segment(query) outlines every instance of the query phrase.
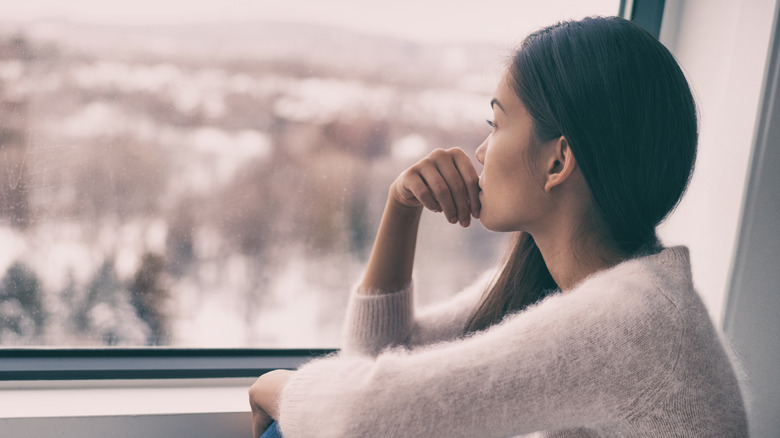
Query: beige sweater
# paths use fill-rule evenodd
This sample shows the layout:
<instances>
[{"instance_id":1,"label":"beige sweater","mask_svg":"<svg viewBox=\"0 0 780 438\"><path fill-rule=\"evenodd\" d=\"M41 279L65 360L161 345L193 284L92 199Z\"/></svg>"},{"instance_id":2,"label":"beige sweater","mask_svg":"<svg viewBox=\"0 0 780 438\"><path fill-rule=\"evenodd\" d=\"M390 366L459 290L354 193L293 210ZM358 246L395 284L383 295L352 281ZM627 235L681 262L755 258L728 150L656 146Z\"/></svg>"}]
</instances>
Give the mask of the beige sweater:
<instances>
[{"instance_id":1,"label":"beige sweater","mask_svg":"<svg viewBox=\"0 0 780 438\"><path fill-rule=\"evenodd\" d=\"M338 355L311 361L299 369L282 392L279 423L285 438L336 437L510 437L541 431L544 437L747 437L747 421L736 375L709 317L692 284L688 250L678 246L650 256L633 259L594 275L566 294L557 293L482 332L462 338L463 327L478 303L484 286L465 290L449 301L415 315L412 288L382 296L351 295L345 331L345 346Z\"/></svg>"}]
</instances>

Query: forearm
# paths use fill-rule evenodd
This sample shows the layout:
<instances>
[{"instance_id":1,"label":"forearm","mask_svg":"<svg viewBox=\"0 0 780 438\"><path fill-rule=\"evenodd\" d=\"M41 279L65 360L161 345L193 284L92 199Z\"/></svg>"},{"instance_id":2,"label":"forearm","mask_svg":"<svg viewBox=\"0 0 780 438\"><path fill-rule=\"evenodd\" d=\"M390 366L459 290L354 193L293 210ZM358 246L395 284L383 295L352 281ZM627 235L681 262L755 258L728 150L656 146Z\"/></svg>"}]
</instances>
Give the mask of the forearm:
<instances>
[{"instance_id":1,"label":"forearm","mask_svg":"<svg viewBox=\"0 0 780 438\"><path fill-rule=\"evenodd\" d=\"M281 400L280 417L285 437L471 436L513 436L534 431L622 421L632 408L657 401L651 388L665 380L670 368L662 364L672 364L677 356L680 328L675 324L673 305L667 304L656 312L660 321L645 321L637 327L636 312L643 318L647 317L620 288L604 297L602 286L565 296L559 295L472 336L432 345L428 348L389 350L374 358L364 355L339 356L315 361L303 366L285 387ZM648 345L646 339L661 329L664 333L660 341ZM598 306L609 301L610 307Z\"/></svg>"},{"instance_id":2,"label":"forearm","mask_svg":"<svg viewBox=\"0 0 780 438\"><path fill-rule=\"evenodd\" d=\"M377 235L360 289L361 293L368 294L383 294L397 291L407 286L411 281L416 244L417 233L423 206L412 207L401 205L389 195Z\"/></svg>"},{"instance_id":3,"label":"forearm","mask_svg":"<svg viewBox=\"0 0 780 438\"><path fill-rule=\"evenodd\" d=\"M418 227L423 207L435 212L442 212L451 224L459 223L464 227L469 227L471 214L476 218L480 209L478 175L467 155L457 147L447 150L437 149L402 173L390 187L388 199L361 289L365 294L385 294L397 291L409 285L411 280Z\"/></svg>"}]
</instances>

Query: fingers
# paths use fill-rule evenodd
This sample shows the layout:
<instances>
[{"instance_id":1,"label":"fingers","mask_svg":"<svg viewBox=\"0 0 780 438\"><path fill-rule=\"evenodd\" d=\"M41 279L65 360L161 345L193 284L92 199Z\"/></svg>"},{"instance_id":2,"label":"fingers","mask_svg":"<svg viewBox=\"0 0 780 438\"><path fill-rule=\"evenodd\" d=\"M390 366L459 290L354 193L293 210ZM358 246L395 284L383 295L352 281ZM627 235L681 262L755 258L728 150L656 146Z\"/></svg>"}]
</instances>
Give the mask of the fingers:
<instances>
[{"instance_id":1,"label":"fingers","mask_svg":"<svg viewBox=\"0 0 780 438\"><path fill-rule=\"evenodd\" d=\"M438 191L434 190L434 194L440 202L448 220L452 223L458 222L465 227L469 225L470 221L470 210L468 193L465 182L456 165L454 156L458 153L451 151L441 151L442 158L435 161L439 172L443 177L445 187Z\"/></svg>"},{"instance_id":2,"label":"fingers","mask_svg":"<svg viewBox=\"0 0 780 438\"><path fill-rule=\"evenodd\" d=\"M471 214L477 219L480 210L478 176L467 155L460 149L455 148L447 150L437 149L428 156L410 168L402 176L404 181L402 184L411 195L404 197L404 203L408 205L413 204L409 198L413 198L428 209L437 212L443 212L448 221L454 224L459 222L464 227L469 226Z\"/></svg>"},{"instance_id":3,"label":"fingers","mask_svg":"<svg viewBox=\"0 0 780 438\"><path fill-rule=\"evenodd\" d=\"M415 177L409 184L409 189L415 198L426 208L435 212L441 212L442 210L441 206L434 195L426 179L435 179L433 174L432 176L430 171L421 166L421 169L417 169L413 172ZM427 178L424 174L427 174Z\"/></svg>"},{"instance_id":4,"label":"fingers","mask_svg":"<svg viewBox=\"0 0 780 438\"><path fill-rule=\"evenodd\" d=\"M448 167L447 163L436 163L434 162L430 166L423 167L422 177L441 209L448 221L453 224L459 221L458 205L454 195L453 191L457 192L459 188L457 181L448 181L447 178L452 178L452 173L449 168L454 167L450 161Z\"/></svg>"},{"instance_id":5,"label":"fingers","mask_svg":"<svg viewBox=\"0 0 780 438\"><path fill-rule=\"evenodd\" d=\"M479 176L470 159L462 150L457 149L453 156L455 165L465 185L468 199L468 204L470 208L470 214L475 218L479 218L479 213L481 209L481 204L479 198L480 187L479 186Z\"/></svg>"}]
</instances>

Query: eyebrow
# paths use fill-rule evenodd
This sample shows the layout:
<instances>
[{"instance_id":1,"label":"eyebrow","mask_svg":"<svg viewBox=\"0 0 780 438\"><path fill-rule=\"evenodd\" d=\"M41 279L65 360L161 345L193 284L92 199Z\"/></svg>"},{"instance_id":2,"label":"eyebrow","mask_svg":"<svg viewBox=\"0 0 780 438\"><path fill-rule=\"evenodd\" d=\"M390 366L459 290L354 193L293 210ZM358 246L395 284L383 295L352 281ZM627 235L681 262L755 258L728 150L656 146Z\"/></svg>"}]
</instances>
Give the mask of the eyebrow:
<instances>
[{"instance_id":1,"label":"eyebrow","mask_svg":"<svg viewBox=\"0 0 780 438\"><path fill-rule=\"evenodd\" d=\"M503 107L500 103L496 98L493 98L490 103L492 109L494 105L499 107L502 111L502 112L506 113L506 112Z\"/></svg>"}]
</instances>

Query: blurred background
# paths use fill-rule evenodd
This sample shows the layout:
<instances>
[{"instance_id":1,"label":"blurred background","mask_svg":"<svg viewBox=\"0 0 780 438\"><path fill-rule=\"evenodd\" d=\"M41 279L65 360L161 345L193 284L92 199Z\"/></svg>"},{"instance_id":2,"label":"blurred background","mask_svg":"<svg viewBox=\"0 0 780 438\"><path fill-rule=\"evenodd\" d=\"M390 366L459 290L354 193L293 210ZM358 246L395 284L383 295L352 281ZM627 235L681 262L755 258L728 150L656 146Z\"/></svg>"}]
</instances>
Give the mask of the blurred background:
<instances>
[{"instance_id":1,"label":"blurred background","mask_svg":"<svg viewBox=\"0 0 780 438\"><path fill-rule=\"evenodd\" d=\"M461 2L270 1L25 1L0 5L0 346L41 346L337 347L349 289L359 280L372 243L390 183L398 173L435 148L462 147L470 156L488 133L489 99L511 49L530 31L560 19L617 14L618 0L525 2L507 1ZM504 237L484 230L476 223L466 231L428 213L423 218L417 262L418 303L427 304L450 296L500 259Z\"/></svg>"}]
</instances>

